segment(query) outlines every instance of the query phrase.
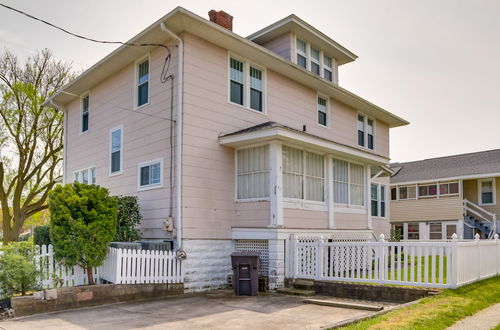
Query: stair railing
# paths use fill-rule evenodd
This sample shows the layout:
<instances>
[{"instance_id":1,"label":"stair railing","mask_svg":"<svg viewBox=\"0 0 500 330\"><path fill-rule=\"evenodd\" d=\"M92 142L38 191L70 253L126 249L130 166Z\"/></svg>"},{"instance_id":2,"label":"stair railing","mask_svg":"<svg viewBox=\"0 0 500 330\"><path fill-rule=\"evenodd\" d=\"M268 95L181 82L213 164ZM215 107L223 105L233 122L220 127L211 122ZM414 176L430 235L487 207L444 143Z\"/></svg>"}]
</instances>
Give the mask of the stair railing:
<instances>
[{"instance_id":1,"label":"stair railing","mask_svg":"<svg viewBox=\"0 0 500 330\"><path fill-rule=\"evenodd\" d=\"M489 235L488 233L488 238L492 238L496 231L496 227L497 223L496 218L496 214L488 211L485 209L474 203L473 203L466 199L463 199L463 211L466 216L470 213L476 216L474 217L481 222L486 222L491 224L491 229Z\"/></svg>"}]
</instances>

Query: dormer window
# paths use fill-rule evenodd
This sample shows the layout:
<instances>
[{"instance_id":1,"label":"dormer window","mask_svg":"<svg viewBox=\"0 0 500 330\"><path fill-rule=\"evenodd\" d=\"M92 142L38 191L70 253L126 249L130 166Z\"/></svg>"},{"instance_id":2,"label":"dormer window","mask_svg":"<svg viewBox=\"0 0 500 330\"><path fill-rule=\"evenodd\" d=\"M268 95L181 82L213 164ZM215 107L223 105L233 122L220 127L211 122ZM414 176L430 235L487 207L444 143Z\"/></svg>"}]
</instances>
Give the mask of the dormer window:
<instances>
[{"instance_id":1,"label":"dormer window","mask_svg":"<svg viewBox=\"0 0 500 330\"><path fill-rule=\"evenodd\" d=\"M320 51L314 48L311 48L311 58L310 71L319 76L320 74Z\"/></svg>"},{"instance_id":2,"label":"dormer window","mask_svg":"<svg viewBox=\"0 0 500 330\"><path fill-rule=\"evenodd\" d=\"M335 59L329 56L319 49L314 47L314 46L300 38L296 38L296 63L303 68L321 77L330 82L334 82L334 75L333 77L335 63Z\"/></svg>"},{"instance_id":3,"label":"dormer window","mask_svg":"<svg viewBox=\"0 0 500 330\"><path fill-rule=\"evenodd\" d=\"M297 64L305 69L307 69L307 44L305 41L298 39L297 40Z\"/></svg>"}]
</instances>

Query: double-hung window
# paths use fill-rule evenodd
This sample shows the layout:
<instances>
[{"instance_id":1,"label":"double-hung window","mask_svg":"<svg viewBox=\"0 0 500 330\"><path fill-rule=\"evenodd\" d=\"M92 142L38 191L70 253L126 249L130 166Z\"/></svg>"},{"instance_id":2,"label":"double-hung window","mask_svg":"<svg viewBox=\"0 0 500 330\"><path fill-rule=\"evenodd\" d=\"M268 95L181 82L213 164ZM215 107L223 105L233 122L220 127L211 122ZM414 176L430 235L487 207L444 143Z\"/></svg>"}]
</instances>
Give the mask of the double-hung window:
<instances>
[{"instance_id":1,"label":"double-hung window","mask_svg":"<svg viewBox=\"0 0 500 330\"><path fill-rule=\"evenodd\" d=\"M386 217L386 186L381 184L371 183L371 215L378 217Z\"/></svg>"},{"instance_id":2,"label":"double-hung window","mask_svg":"<svg viewBox=\"0 0 500 330\"><path fill-rule=\"evenodd\" d=\"M122 149L123 139L122 128L121 126L111 130L110 137L110 174L117 174L121 173L122 169L122 157L123 159Z\"/></svg>"},{"instance_id":3,"label":"double-hung window","mask_svg":"<svg viewBox=\"0 0 500 330\"><path fill-rule=\"evenodd\" d=\"M346 205L360 206L364 206L365 184L364 166L338 159L333 159L333 177L334 203Z\"/></svg>"},{"instance_id":4,"label":"double-hung window","mask_svg":"<svg viewBox=\"0 0 500 330\"><path fill-rule=\"evenodd\" d=\"M81 107L82 105L81 114L81 133L84 133L88 131L89 127L89 95L85 95L82 99Z\"/></svg>"},{"instance_id":5,"label":"double-hung window","mask_svg":"<svg viewBox=\"0 0 500 330\"><path fill-rule=\"evenodd\" d=\"M420 236L419 233L419 224L418 222L414 222L412 223L408 223L407 226L407 239L411 240L414 239L414 240L418 240Z\"/></svg>"},{"instance_id":6,"label":"double-hung window","mask_svg":"<svg viewBox=\"0 0 500 330\"><path fill-rule=\"evenodd\" d=\"M434 223L430 223L429 226L429 238L432 240L439 240L443 239L443 235L442 224L441 222L438 222Z\"/></svg>"},{"instance_id":7,"label":"double-hung window","mask_svg":"<svg viewBox=\"0 0 500 330\"><path fill-rule=\"evenodd\" d=\"M230 83L229 92L230 96L229 97L230 102L261 112L264 112L264 71L244 61L231 57L230 58L229 71L230 69L229 85Z\"/></svg>"},{"instance_id":8,"label":"double-hung window","mask_svg":"<svg viewBox=\"0 0 500 330\"><path fill-rule=\"evenodd\" d=\"M320 76L320 51L316 49L311 47L311 56L310 71L315 74L319 76Z\"/></svg>"},{"instance_id":9,"label":"double-hung window","mask_svg":"<svg viewBox=\"0 0 500 330\"><path fill-rule=\"evenodd\" d=\"M244 104L244 63L233 58L230 58L230 101L237 104L242 105Z\"/></svg>"},{"instance_id":10,"label":"double-hung window","mask_svg":"<svg viewBox=\"0 0 500 330\"><path fill-rule=\"evenodd\" d=\"M326 55L324 55L323 64L323 73L324 79L329 80L327 81L333 82L333 73L332 58Z\"/></svg>"},{"instance_id":11,"label":"double-hung window","mask_svg":"<svg viewBox=\"0 0 500 330\"><path fill-rule=\"evenodd\" d=\"M317 101L318 118L318 122L319 124L324 126L328 126L328 101L325 97L318 96Z\"/></svg>"},{"instance_id":12,"label":"double-hung window","mask_svg":"<svg viewBox=\"0 0 500 330\"><path fill-rule=\"evenodd\" d=\"M163 159L158 159L148 162L139 164L138 166L139 186L139 190L149 189L162 187L163 183L162 169L163 165Z\"/></svg>"},{"instance_id":13,"label":"double-hung window","mask_svg":"<svg viewBox=\"0 0 500 330\"><path fill-rule=\"evenodd\" d=\"M250 199L269 198L269 170L270 166L269 162L269 146L267 145L243 149L237 151L237 199L240 200Z\"/></svg>"},{"instance_id":14,"label":"double-hung window","mask_svg":"<svg viewBox=\"0 0 500 330\"><path fill-rule=\"evenodd\" d=\"M421 197L428 197L437 196L437 192L438 192L437 188L437 184L432 184L430 185L419 185L418 188L418 196Z\"/></svg>"},{"instance_id":15,"label":"double-hung window","mask_svg":"<svg viewBox=\"0 0 500 330\"><path fill-rule=\"evenodd\" d=\"M324 162L324 156L314 153L306 152L302 150L286 146L283 146L282 156L283 186L283 197L288 198L301 199L315 201L325 201L324 184L325 179Z\"/></svg>"},{"instance_id":16,"label":"double-hung window","mask_svg":"<svg viewBox=\"0 0 500 330\"><path fill-rule=\"evenodd\" d=\"M365 147L369 149L374 150L375 146L374 135L375 126L374 128L374 121L361 114L358 114L357 119L358 143L359 146Z\"/></svg>"},{"instance_id":17,"label":"double-hung window","mask_svg":"<svg viewBox=\"0 0 500 330\"><path fill-rule=\"evenodd\" d=\"M459 186L458 182L452 182L448 183L440 183L439 186L439 195L455 195L459 193Z\"/></svg>"},{"instance_id":18,"label":"double-hung window","mask_svg":"<svg viewBox=\"0 0 500 330\"><path fill-rule=\"evenodd\" d=\"M149 59L145 59L137 64L137 87L136 96L137 102L136 106L139 107L148 103L149 99Z\"/></svg>"},{"instance_id":19,"label":"double-hung window","mask_svg":"<svg viewBox=\"0 0 500 330\"><path fill-rule=\"evenodd\" d=\"M495 203L495 180L493 179L482 179L478 181L479 191L479 204L482 205L494 205Z\"/></svg>"},{"instance_id":20,"label":"double-hung window","mask_svg":"<svg viewBox=\"0 0 500 330\"><path fill-rule=\"evenodd\" d=\"M301 39L297 39L296 43L297 53L297 64L305 69L307 69L307 43Z\"/></svg>"},{"instance_id":21,"label":"double-hung window","mask_svg":"<svg viewBox=\"0 0 500 330\"><path fill-rule=\"evenodd\" d=\"M399 200L416 199L416 186L400 186L399 189Z\"/></svg>"},{"instance_id":22,"label":"double-hung window","mask_svg":"<svg viewBox=\"0 0 500 330\"><path fill-rule=\"evenodd\" d=\"M90 167L88 168L76 171L73 173L74 177L74 182L78 182L84 184L96 184L96 168L94 167Z\"/></svg>"}]
</instances>

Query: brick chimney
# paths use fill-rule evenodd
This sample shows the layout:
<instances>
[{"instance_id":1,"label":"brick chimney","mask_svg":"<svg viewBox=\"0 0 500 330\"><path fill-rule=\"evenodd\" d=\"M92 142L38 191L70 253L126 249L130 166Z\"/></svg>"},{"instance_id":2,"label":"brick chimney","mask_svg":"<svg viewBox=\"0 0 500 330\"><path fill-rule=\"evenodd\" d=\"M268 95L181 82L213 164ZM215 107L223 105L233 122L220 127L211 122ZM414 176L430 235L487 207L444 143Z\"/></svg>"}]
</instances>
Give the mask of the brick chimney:
<instances>
[{"instance_id":1,"label":"brick chimney","mask_svg":"<svg viewBox=\"0 0 500 330\"><path fill-rule=\"evenodd\" d=\"M209 20L213 22L231 31L232 31L232 26L233 16L232 16L225 12L221 10L220 11L210 10L208 14L209 14Z\"/></svg>"}]
</instances>

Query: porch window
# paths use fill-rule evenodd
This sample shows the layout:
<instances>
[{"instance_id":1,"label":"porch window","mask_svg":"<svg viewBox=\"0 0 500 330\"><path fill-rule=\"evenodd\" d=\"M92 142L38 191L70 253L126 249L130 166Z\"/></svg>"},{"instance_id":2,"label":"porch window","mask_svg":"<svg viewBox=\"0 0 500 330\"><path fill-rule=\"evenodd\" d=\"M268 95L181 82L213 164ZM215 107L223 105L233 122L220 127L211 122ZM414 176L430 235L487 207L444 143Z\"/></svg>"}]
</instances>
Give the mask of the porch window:
<instances>
[{"instance_id":1,"label":"porch window","mask_svg":"<svg viewBox=\"0 0 500 330\"><path fill-rule=\"evenodd\" d=\"M333 159L333 178L334 202L338 204L361 206L365 205L364 204L365 181L364 174L364 167L365 166L338 159Z\"/></svg>"},{"instance_id":2,"label":"porch window","mask_svg":"<svg viewBox=\"0 0 500 330\"><path fill-rule=\"evenodd\" d=\"M237 198L242 200L246 199L265 198L269 197L269 145L255 147L239 150L237 152Z\"/></svg>"},{"instance_id":3,"label":"porch window","mask_svg":"<svg viewBox=\"0 0 500 330\"><path fill-rule=\"evenodd\" d=\"M318 154L306 152L302 150L286 146L283 146L282 156L283 180L283 197L316 201L324 201L324 181L325 177L324 172L324 156Z\"/></svg>"},{"instance_id":4,"label":"porch window","mask_svg":"<svg viewBox=\"0 0 500 330\"><path fill-rule=\"evenodd\" d=\"M430 239L434 239L441 240L442 238L442 224L440 223L430 223L429 227L430 233Z\"/></svg>"},{"instance_id":5,"label":"porch window","mask_svg":"<svg viewBox=\"0 0 500 330\"><path fill-rule=\"evenodd\" d=\"M391 200L397 200L397 188L393 187L392 189L391 187Z\"/></svg>"},{"instance_id":6,"label":"porch window","mask_svg":"<svg viewBox=\"0 0 500 330\"><path fill-rule=\"evenodd\" d=\"M494 205L495 203L495 183L494 179L485 179L483 180L479 180L480 196L480 205Z\"/></svg>"},{"instance_id":7,"label":"porch window","mask_svg":"<svg viewBox=\"0 0 500 330\"><path fill-rule=\"evenodd\" d=\"M403 186L399 187L399 199L402 200L411 199L415 199L416 197L416 186Z\"/></svg>"},{"instance_id":8,"label":"porch window","mask_svg":"<svg viewBox=\"0 0 500 330\"><path fill-rule=\"evenodd\" d=\"M371 215L377 217L385 217L386 213L386 205L385 198L386 190L386 186L381 184L371 183Z\"/></svg>"},{"instance_id":9,"label":"porch window","mask_svg":"<svg viewBox=\"0 0 500 330\"><path fill-rule=\"evenodd\" d=\"M419 224L418 222L416 223L408 223L407 228L408 228L408 232L407 235L408 239L413 239L418 240L419 238Z\"/></svg>"},{"instance_id":10,"label":"porch window","mask_svg":"<svg viewBox=\"0 0 500 330\"><path fill-rule=\"evenodd\" d=\"M451 195L458 194L459 192L459 186L458 182L453 182L451 183L440 183L439 186L440 195Z\"/></svg>"},{"instance_id":11,"label":"porch window","mask_svg":"<svg viewBox=\"0 0 500 330\"><path fill-rule=\"evenodd\" d=\"M431 184L433 185L419 185L418 187L419 197L423 197L436 196L437 194L437 185L435 184Z\"/></svg>"}]
</instances>

